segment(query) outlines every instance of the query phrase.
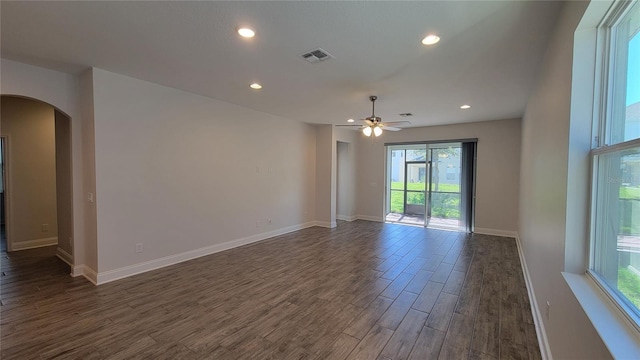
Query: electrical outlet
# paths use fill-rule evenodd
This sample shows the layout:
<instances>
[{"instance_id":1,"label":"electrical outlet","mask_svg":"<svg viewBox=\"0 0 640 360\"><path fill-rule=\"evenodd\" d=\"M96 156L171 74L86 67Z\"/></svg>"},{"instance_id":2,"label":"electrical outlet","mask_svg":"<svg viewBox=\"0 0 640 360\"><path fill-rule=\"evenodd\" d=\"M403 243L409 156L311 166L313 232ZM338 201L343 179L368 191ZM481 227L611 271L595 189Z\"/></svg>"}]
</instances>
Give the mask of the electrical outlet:
<instances>
[{"instance_id":1,"label":"electrical outlet","mask_svg":"<svg viewBox=\"0 0 640 360\"><path fill-rule=\"evenodd\" d=\"M137 243L135 246L135 252L138 253L142 253L143 251L143 244L141 243Z\"/></svg>"},{"instance_id":2,"label":"electrical outlet","mask_svg":"<svg viewBox=\"0 0 640 360\"><path fill-rule=\"evenodd\" d=\"M547 320L549 319L550 311L550 303L548 300L546 303L546 316Z\"/></svg>"},{"instance_id":3,"label":"electrical outlet","mask_svg":"<svg viewBox=\"0 0 640 360\"><path fill-rule=\"evenodd\" d=\"M42 232L47 232L49 229L49 224L42 224L41 226Z\"/></svg>"}]
</instances>

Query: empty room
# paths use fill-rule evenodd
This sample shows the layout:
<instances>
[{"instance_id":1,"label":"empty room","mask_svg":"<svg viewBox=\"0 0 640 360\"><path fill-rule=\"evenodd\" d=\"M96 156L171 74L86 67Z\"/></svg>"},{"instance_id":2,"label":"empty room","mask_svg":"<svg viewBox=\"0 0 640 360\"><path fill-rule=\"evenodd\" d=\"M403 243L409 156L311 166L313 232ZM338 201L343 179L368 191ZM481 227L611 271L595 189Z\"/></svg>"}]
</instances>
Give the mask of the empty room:
<instances>
[{"instance_id":1,"label":"empty room","mask_svg":"<svg viewBox=\"0 0 640 360\"><path fill-rule=\"evenodd\" d=\"M640 352L640 1L4 1L0 1L0 358L13 359L637 359Z\"/></svg>"}]
</instances>

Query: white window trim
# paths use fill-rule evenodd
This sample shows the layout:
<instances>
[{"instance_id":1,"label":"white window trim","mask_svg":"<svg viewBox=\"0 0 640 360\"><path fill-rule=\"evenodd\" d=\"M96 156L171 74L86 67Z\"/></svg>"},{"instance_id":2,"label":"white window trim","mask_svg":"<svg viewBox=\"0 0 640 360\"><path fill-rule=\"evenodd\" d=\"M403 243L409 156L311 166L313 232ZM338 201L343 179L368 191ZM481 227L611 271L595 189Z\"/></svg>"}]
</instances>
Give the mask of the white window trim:
<instances>
[{"instance_id":1,"label":"white window trim","mask_svg":"<svg viewBox=\"0 0 640 360\"><path fill-rule=\"evenodd\" d=\"M593 283L610 303L615 307L617 313L621 314L626 320L633 330L640 336L640 317L637 310L631 307L627 300L621 298L617 291L611 288L598 273L592 270L596 261L595 256L595 241L593 241L596 232L595 225L595 219L597 215L595 211L591 211L590 218L591 229L590 234L591 239L589 249L589 266L586 272L589 281ZM640 138L609 146L604 146L593 149L590 155L592 163L592 176L591 183L594 184L598 173L596 157L635 148L640 147ZM596 188L592 185L591 192L591 208L593 209L597 199Z\"/></svg>"},{"instance_id":2,"label":"white window trim","mask_svg":"<svg viewBox=\"0 0 640 360\"><path fill-rule=\"evenodd\" d=\"M635 139L620 143L610 146L605 146L597 148L592 150L592 156L602 155L605 154L627 150L640 146L640 138Z\"/></svg>"},{"instance_id":3,"label":"white window trim","mask_svg":"<svg viewBox=\"0 0 640 360\"><path fill-rule=\"evenodd\" d=\"M634 331L640 335L640 317L630 307L627 303L618 298L618 296L610 289L608 284L596 273L590 270L587 270L586 274L590 281L594 283L605 296L608 301L609 302L614 305L618 312L623 315L624 318Z\"/></svg>"},{"instance_id":4,"label":"white window trim","mask_svg":"<svg viewBox=\"0 0 640 360\"><path fill-rule=\"evenodd\" d=\"M597 55L602 53L607 34L595 30L605 23L602 19L611 19L611 7L613 0L602 1L591 1L576 31L574 54L572 90L571 120L581 124L589 121L592 135L590 141L582 137L576 138L577 143L586 145L590 143L589 150L579 144L580 152L591 164L592 157L590 152L600 152L606 150L594 150L603 144L597 135L602 133L597 120L607 109L600 106L601 100L609 95L600 93L604 74L600 69L609 65L609 58ZM584 254L584 264L579 256L567 257L563 277L613 358L625 359L636 358L640 351L640 334L634 324L593 278L586 272L591 256L591 242L586 238L581 242L566 241L567 251L577 251ZM588 230L584 235L591 235ZM591 219L589 214L585 220Z\"/></svg>"},{"instance_id":5,"label":"white window trim","mask_svg":"<svg viewBox=\"0 0 640 360\"><path fill-rule=\"evenodd\" d=\"M627 359L636 358L640 351L640 337L636 329L621 310L617 306L590 276L563 272L562 274L565 280L593 325L596 331L611 354L614 359Z\"/></svg>"},{"instance_id":6,"label":"white window trim","mask_svg":"<svg viewBox=\"0 0 640 360\"><path fill-rule=\"evenodd\" d=\"M589 263L586 273L590 278L625 317L633 327L640 335L640 318L637 311L633 308L593 270L596 260L595 240L596 235L596 215L595 206L597 201L596 186L599 162L597 160L600 155L611 154L640 146L640 139L636 139L609 145L610 121L605 120L613 117L612 105L614 89L611 85L611 79L617 76L616 71L620 71L614 66L613 57L616 52L616 43L611 38L615 36L616 28L632 7L636 4L636 0L615 2L609 8L597 27L595 72L594 81L594 93L593 112L596 116L593 120L593 128L597 136L594 140L590 156L592 166L591 177L591 198Z\"/></svg>"}]
</instances>

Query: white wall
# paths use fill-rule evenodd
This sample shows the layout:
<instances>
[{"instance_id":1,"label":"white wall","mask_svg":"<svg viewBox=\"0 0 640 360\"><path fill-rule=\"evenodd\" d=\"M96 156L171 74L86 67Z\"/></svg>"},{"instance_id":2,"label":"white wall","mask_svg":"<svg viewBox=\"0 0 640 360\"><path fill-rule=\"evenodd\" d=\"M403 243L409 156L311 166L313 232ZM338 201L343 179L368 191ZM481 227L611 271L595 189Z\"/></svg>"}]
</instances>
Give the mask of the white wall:
<instances>
[{"instance_id":1,"label":"white wall","mask_svg":"<svg viewBox=\"0 0 640 360\"><path fill-rule=\"evenodd\" d=\"M350 156L350 144L343 142L337 142L337 192L336 190L337 206L336 215L337 219L346 220L350 219L352 212L352 204L351 197L352 199L351 184L353 183L351 169L352 169L352 165L349 160Z\"/></svg>"},{"instance_id":2,"label":"white wall","mask_svg":"<svg viewBox=\"0 0 640 360\"><path fill-rule=\"evenodd\" d=\"M70 119L59 111L55 110L55 162L57 223L58 231L58 247L70 256L73 252L73 211L72 176L71 129ZM72 261L72 258L66 261Z\"/></svg>"},{"instance_id":3,"label":"white wall","mask_svg":"<svg viewBox=\"0 0 640 360\"><path fill-rule=\"evenodd\" d=\"M81 104L80 108L83 120L82 133L82 146L83 150L81 159L83 170L82 197L85 202L85 216L84 231L83 235L84 239L84 248L83 255L85 268L83 271L92 281L96 281L96 273L98 268L97 229L97 217L95 199L96 187L95 164L95 141L93 81L93 69L89 69L80 76L80 92Z\"/></svg>"},{"instance_id":4,"label":"white wall","mask_svg":"<svg viewBox=\"0 0 640 360\"><path fill-rule=\"evenodd\" d=\"M409 142L477 138L477 161L475 223L477 232L505 235L514 235L517 228L520 146L520 119L513 119L431 127L411 128L396 132L386 132L378 139L362 138L358 145L358 215L382 220L385 179L385 162L384 143Z\"/></svg>"},{"instance_id":5,"label":"white wall","mask_svg":"<svg viewBox=\"0 0 640 360\"><path fill-rule=\"evenodd\" d=\"M1 110L0 133L9 139L6 145L7 155L7 174L8 186L6 196L8 208L7 215L9 250L16 250L58 244L56 189L55 127L54 108L42 102L11 96L1 96ZM42 226L47 226L46 231Z\"/></svg>"},{"instance_id":6,"label":"white wall","mask_svg":"<svg viewBox=\"0 0 640 360\"><path fill-rule=\"evenodd\" d=\"M187 253L238 240L257 240L260 235L313 224L315 204L316 131L313 126L277 117L208 98L101 70L93 69L93 86L95 141L97 232L98 244L98 271L107 275L118 269L150 261L161 261L164 257ZM136 243L143 243L143 253L135 253Z\"/></svg>"},{"instance_id":7,"label":"white wall","mask_svg":"<svg viewBox=\"0 0 640 360\"><path fill-rule=\"evenodd\" d=\"M334 127L334 136L337 143L337 190L336 194L337 202L336 218L346 220L353 220L357 218L357 186L358 182L356 168L357 163L356 161L357 143L359 140L359 133L351 129L347 128Z\"/></svg>"},{"instance_id":8,"label":"white wall","mask_svg":"<svg viewBox=\"0 0 640 360\"><path fill-rule=\"evenodd\" d=\"M522 130L522 139L519 234L538 305L544 314L547 300L551 305L548 318L543 314L542 318L553 357L557 359L605 359L611 357L561 275L565 268L565 236L567 228L576 225L567 223L567 200L576 185L570 182L568 157L569 147L571 93L572 53L574 32L588 2L569 2L564 9L547 50L542 66L539 81L529 100L523 119ZM577 226L584 228L586 220L582 212L583 219L570 215L571 221L582 222ZM584 238L569 241L588 241Z\"/></svg>"},{"instance_id":9,"label":"white wall","mask_svg":"<svg viewBox=\"0 0 640 360\"><path fill-rule=\"evenodd\" d=\"M80 116L79 101L79 79L75 76L0 58L0 92L4 95L16 95L28 97L40 100L52 105L69 116L71 120L73 183L73 255L73 263L78 264L84 264L84 209L82 156L83 155L81 129L82 120Z\"/></svg>"},{"instance_id":10,"label":"white wall","mask_svg":"<svg viewBox=\"0 0 640 360\"><path fill-rule=\"evenodd\" d=\"M316 181L315 198L315 220L317 220L319 226L328 227L335 227L336 215L336 148L333 129L333 125L316 125L316 162L315 177Z\"/></svg>"}]
</instances>

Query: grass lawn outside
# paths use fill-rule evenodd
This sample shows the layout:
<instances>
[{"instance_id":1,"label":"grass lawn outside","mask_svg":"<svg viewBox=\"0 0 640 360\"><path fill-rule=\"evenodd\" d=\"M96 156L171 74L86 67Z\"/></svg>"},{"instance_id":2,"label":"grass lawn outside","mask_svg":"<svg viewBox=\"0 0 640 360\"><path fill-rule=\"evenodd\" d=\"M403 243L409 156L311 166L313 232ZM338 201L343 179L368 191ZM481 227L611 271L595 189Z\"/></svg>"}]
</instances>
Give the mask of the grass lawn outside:
<instances>
[{"instance_id":1,"label":"grass lawn outside","mask_svg":"<svg viewBox=\"0 0 640 360\"><path fill-rule=\"evenodd\" d=\"M621 186L619 192L620 190L620 199L639 200L640 200L640 187L622 186Z\"/></svg>"},{"instance_id":2,"label":"grass lawn outside","mask_svg":"<svg viewBox=\"0 0 640 360\"><path fill-rule=\"evenodd\" d=\"M640 278L637 274L625 267L620 267L618 271L618 282L617 286L619 291L624 295L640 310Z\"/></svg>"},{"instance_id":3,"label":"grass lawn outside","mask_svg":"<svg viewBox=\"0 0 640 360\"><path fill-rule=\"evenodd\" d=\"M624 235L633 235L635 236L640 235L640 189L628 187L620 187L619 209L620 233Z\"/></svg>"},{"instance_id":4,"label":"grass lawn outside","mask_svg":"<svg viewBox=\"0 0 640 360\"><path fill-rule=\"evenodd\" d=\"M435 182L432 186L432 191L451 192L455 192L460 193L460 186L457 184L438 184L437 189ZM407 183L407 190L425 191L428 185L422 181L421 183ZM391 182L391 190L404 190L404 182Z\"/></svg>"},{"instance_id":5,"label":"grass lawn outside","mask_svg":"<svg viewBox=\"0 0 640 360\"><path fill-rule=\"evenodd\" d=\"M460 219L460 194L452 193L448 193L432 192L431 216L440 218L455 219ZM393 183L392 185L390 211L393 213L398 213L402 214L404 211L403 201L404 202L404 190L393 190ZM416 205L425 204L425 192L407 192L407 203ZM447 187L442 185L450 185L451 184L442 184L439 191L450 191L459 188L457 185ZM424 191L424 189L414 185L424 186L424 183L420 184L408 184L408 190L413 190Z\"/></svg>"}]
</instances>

